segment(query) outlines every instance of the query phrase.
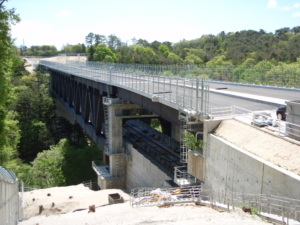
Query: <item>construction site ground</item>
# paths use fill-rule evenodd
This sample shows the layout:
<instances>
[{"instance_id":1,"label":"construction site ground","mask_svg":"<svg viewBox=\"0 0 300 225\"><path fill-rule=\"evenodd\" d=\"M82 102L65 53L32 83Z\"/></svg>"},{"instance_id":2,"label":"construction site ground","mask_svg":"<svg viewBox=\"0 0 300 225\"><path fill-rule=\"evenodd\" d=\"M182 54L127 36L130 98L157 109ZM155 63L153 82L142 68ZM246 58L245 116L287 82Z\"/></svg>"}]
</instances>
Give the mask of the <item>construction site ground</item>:
<instances>
[{"instance_id":1,"label":"construction site ground","mask_svg":"<svg viewBox=\"0 0 300 225\"><path fill-rule=\"evenodd\" d=\"M77 225L116 224L202 224L204 225L219 224L229 225L266 224L268 223L255 215L251 215L242 211L239 207L229 213L224 210L216 210L206 206L200 206L193 204L178 204L164 208L160 208L155 206L149 207L132 208L129 202L130 196L123 191L118 189L112 189L96 191L92 191L80 184L76 186L61 187L57 187L32 191L24 193L24 220L18 224L23 225L64 225L68 224ZM125 203L120 204L108 205L108 194L118 193L124 198ZM96 209L95 213L92 212L88 213L88 209L90 205L95 205ZM39 216L39 205L43 205L44 209ZM52 208L52 201L54 205Z\"/></svg>"}]
</instances>

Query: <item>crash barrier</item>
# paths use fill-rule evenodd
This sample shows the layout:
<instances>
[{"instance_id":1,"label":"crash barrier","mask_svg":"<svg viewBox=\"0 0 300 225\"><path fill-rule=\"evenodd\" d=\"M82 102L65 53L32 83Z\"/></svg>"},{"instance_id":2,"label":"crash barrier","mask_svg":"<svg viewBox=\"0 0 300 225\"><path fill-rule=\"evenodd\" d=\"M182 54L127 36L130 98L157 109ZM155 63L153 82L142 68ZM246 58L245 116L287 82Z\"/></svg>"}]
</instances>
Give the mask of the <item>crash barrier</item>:
<instances>
[{"instance_id":1,"label":"crash barrier","mask_svg":"<svg viewBox=\"0 0 300 225\"><path fill-rule=\"evenodd\" d=\"M272 119L270 112L260 112L250 111L233 105L229 107L215 108L210 108L210 119L213 120L232 119L236 119L242 122L253 125L259 127L267 127L274 134L281 137L289 137L300 141L300 126L296 124L291 123L277 119Z\"/></svg>"},{"instance_id":2,"label":"crash barrier","mask_svg":"<svg viewBox=\"0 0 300 225\"><path fill-rule=\"evenodd\" d=\"M18 180L16 176L13 171L8 171L1 167L0 168L0 225L13 225L18 224L20 211L22 207L20 205L18 186Z\"/></svg>"}]
</instances>

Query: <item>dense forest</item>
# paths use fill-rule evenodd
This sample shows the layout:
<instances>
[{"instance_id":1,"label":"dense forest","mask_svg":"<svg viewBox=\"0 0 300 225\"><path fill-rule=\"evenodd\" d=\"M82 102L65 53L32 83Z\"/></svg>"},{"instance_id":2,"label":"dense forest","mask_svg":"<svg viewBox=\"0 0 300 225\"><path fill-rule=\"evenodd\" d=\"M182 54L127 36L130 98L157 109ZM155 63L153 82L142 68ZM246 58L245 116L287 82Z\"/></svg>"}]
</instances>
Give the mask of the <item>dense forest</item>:
<instances>
[{"instance_id":1,"label":"dense forest","mask_svg":"<svg viewBox=\"0 0 300 225\"><path fill-rule=\"evenodd\" d=\"M281 63L287 63L285 64L295 63L300 56L300 26L292 28L285 27L277 30L273 33L268 33L263 30L256 31L252 30L246 30L226 33L222 31L217 35L208 34L193 40L182 40L177 43L153 41L151 43L144 39L140 39L132 38L130 46L127 42L123 42L120 38L113 34L107 36L91 33L88 34L85 39L85 44L81 43L75 45L65 44L59 52L55 46L32 46L28 49L25 45L20 47L21 55L34 56L51 56L63 53L70 54L87 53L90 61L96 61L133 64L161 64L165 65L174 64L178 64L206 66L218 66L235 67L241 65L248 67L254 66L263 61L267 61L276 66Z\"/></svg>"},{"instance_id":2,"label":"dense forest","mask_svg":"<svg viewBox=\"0 0 300 225\"><path fill-rule=\"evenodd\" d=\"M92 33L89 33L86 37L87 52L90 60L98 61L124 63L151 64L181 64L215 66L225 66L230 67L243 64L247 66L253 66L262 61L270 61L274 66L281 62L288 63L292 63L297 62L297 58L300 57L300 26L291 29L286 27L276 30L275 33L268 33L263 30L258 31L250 30L246 30L226 33L223 31L216 35L208 34L194 40L183 40L177 43L172 43L168 41L162 42L154 41L150 43L146 40L132 38L132 45L123 42L115 35L106 36Z\"/></svg>"},{"instance_id":3,"label":"dense forest","mask_svg":"<svg viewBox=\"0 0 300 225\"><path fill-rule=\"evenodd\" d=\"M0 2L0 101L0 166L15 172L20 180L23 180L26 186L43 187L47 187L77 184L82 181L97 178L91 166L91 161L96 160L100 160L102 156L100 149L91 141L78 124L72 124L65 119L55 115L55 103L49 88L49 74L44 74L38 69L30 74L26 69L26 62L20 57L22 49L15 47L10 36L10 24L19 22L19 17L12 8L11 10L5 8L4 1ZM43 46L39 48L30 47L30 51L43 51L53 55L56 49Z\"/></svg>"}]
</instances>

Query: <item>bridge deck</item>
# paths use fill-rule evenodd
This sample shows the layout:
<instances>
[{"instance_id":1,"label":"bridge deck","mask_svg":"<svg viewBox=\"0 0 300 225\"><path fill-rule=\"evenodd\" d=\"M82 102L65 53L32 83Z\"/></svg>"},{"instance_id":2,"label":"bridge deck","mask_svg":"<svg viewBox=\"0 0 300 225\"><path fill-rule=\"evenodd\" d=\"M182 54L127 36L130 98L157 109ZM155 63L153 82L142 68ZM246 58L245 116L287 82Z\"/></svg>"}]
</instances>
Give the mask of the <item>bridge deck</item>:
<instances>
[{"instance_id":1,"label":"bridge deck","mask_svg":"<svg viewBox=\"0 0 300 225\"><path fill-rule=\"evenodd\" d=\"M254 86L236 85L225 83L210 83L210 87L214 87L210 90L209 98L205 96L205 92L201 88L201 84L194 79L187 79L179 77L160 76L156 74L146 74L142 71L129 71L125 70L118 65L114 66L106 66L98 64L84 63L74 64L62 64L46 61L41 61L40 64L64 73L81 77L97 82L102 82L129 90L160 102L176 109L180 108L184 108L188 110L196 110L203 114L209 114L209 108L222 107L234 105L254 111L259 110L274 110L280 105L284 104L285 100L296 100L299 93L297 90L286 90L256 87ZM227 90L215 90L221 87L227 87Z\"/></svg>"}]
</instances>

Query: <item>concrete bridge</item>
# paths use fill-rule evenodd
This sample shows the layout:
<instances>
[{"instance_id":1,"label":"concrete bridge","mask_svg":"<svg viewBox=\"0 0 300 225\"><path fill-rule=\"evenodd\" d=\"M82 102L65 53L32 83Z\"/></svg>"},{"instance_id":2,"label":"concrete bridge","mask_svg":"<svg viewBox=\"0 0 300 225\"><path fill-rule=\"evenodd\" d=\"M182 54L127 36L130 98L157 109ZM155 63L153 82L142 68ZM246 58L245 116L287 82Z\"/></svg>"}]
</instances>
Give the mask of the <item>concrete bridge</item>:
<instances>
[{"instance_id":1,"label":"concrete bridge","mask_svg":"<svg viewBox=\"0 0 300 225\"><path fill-rule=\"evenodd\" d=\"M68 111L104 152L104 166L93 163L93 167L98 176L98 184L102 189L111 188L134 188L140 186L167 186L173 184L165 180L173 180L178 186L205 182L213 184L207 181L206 167L210 140L209 135L220 123L220 118L240 113L245 114L243 108L253 111L274 110L280 105L284 104L286 100L296 100L299 94L298 90L284 89L247 85L241 85L208 81L200 78L196 79L189 78L190 67L169 66L160 67L145 65L129 65L107 64L92 62L69 61L64 64L42 60L39 63L45 71L51 74L51 86L56 96ZM185 135L187 131L192 133L199 139L204 141L203 150L190 151L186 145L186 139ZM151 118L159 118L162 126L162 135L148 126ZM262 190L263 180L257 184L257 190ZM234 112L225 108L232 105L236 106ZM175 77L168 76L168 74L179 75Z\"/></svg>"}]
</instances>

